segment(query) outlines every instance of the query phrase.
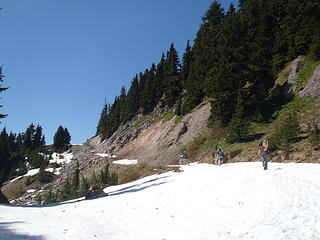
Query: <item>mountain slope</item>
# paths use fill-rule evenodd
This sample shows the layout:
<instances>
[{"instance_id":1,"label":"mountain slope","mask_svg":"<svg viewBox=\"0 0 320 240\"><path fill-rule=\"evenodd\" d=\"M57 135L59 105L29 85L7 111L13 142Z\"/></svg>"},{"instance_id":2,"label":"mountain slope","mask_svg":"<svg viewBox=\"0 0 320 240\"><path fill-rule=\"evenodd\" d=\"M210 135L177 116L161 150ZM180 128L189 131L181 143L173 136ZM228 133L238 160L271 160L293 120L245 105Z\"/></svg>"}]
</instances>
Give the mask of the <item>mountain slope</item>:
<instances>
[{"instance_id":1,"label":"mountain slope","mask_svg":"<svg viewBox=\"0 0 320 240\"><path fill-rule=\"evenodd\" d=\"M105 189L109 196L94 200L76 200L72 202L40 207L19 207L0 205L1 218L0 231L1 238L5 240L18 239L122 239L268 239L320 239L320 165L314 164L299 164L291 163L287 164L271 163L268 171L263 171L260 163L237 163L224 165L220 167L206 164L194 164L187 166L183 166L183 172L177 173L169 172L159 175L150 176L128 184L110 187Z\"/></svg>"}]
</instances>

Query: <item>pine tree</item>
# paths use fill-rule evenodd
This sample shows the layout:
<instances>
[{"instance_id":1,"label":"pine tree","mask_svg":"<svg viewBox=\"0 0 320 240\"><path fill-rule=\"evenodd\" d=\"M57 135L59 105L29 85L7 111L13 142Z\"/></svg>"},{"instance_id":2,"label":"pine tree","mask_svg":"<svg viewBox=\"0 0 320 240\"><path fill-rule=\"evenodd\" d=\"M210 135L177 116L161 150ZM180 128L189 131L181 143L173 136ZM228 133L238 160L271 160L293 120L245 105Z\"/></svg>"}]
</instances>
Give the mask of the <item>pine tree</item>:
<instances>
[{"instance_id":1,"label":"pine tree","mask_svg":"<svg viewBox=\"0 0 320 240\"><path fill-rule=\"evenodd\" d=\"M186 89L187 89L187 81L190 69L190 66L192 58L192 56L190 44L188 39L187 43L183 57L181 71L182 86Z\"/></svg>"},{"instance_id":2,"label":"pine tree","mask_svg":"<svg viewBox=\"0 0 320 240\"><path fill-rule=\"evenodd\" d=\"M235 12L235 8L231 4L219 36L219 43L217 51L219 55L219 60L209 72L211 85L210 83L211 90L210 91L214 99L211 104L212 107L211 112L211 118L218 122L223 126L227 126L231 119L234 111L237 99L235 97L238 89L241 88L240 83L245 82L246 77L244 76L245 70L244 62L245 60L245 51L242 47L241 39L243 38L239 19L239 15Z\"/></svg>"},{"instance_id":3,"label":"pine tree","mask_svg":"<svg viewBox=\"0 0 320 240\"><path fill-rule=\"evenodd\" d=\"M243 141L247 139L249 135L249 122L247 118L246 119L245 109L245 105L244 96L246 95L246 91L242 89L239 89L238 94L237 103L235 109L235 113L234 113L227 129L227 141L231 142L231 143L235 142L239 142Z\"/></svg>"},{"instance_id":4,"label":"pine tree","mask_svg":"<svg viewBox=\"0 0 320 240\"><path fill-rule=\"evenodd\" d=\"M44 137L42 133L42 127L38 124L35 130L35 132L33 142L33 149L39 149L43 148L45 144Z\"/></svg>"},{"instance_id":5,"label":"pine tree","mask_svg":"<svg viewBox=\"0 0 320 240\"><path fill-rule=\"evenodd\" d=\"M157 66L155 76L155 86L157 87L156 96L156 102L159 102L163 96L164 90L165 73L166 65L165 55L166 54L162 53L161 59Z\"/></svg>"},{"instance_id":6,"label":"pine tree","mask_svg":"<svg viewBox=\"0 0 320 240\"><path fill-rule=\"evenodd\" d=\"M82 175L81 175L79 188L78 193L79 191L79 196L85 196L83 195L87 194L88 191L90 186L89 187L89 183L87 179Z\"/></svg>"},{"instance_id":7,"label":"pine tree","mask_svg":"<svg viewBox=\"0 0 320 240\"><path fill-rule=\"evenodd\" d=\"M71 193L72 197L74 198L78 197L78 191L80 184L80 175L79 164L77 161L75 168L73 172L71 187L72 188Z\"/></svg>"},{"instance_id":8,"label":"pine tree","mask_svg":"<svg viewBox=\"0 0 320 240\"><path fill-rule=\"evenodd\" d=\"M57 130L57 131L54 136L54 140L53 144L54 148L60 151L67 147L65 146L70 144L71 137L67 128L64 128L60 125Z\"/></svg>"},{"instance_id":9,"label":"pine tree","mask_svg":"<svg viewBox=\"0 0 320 240\"><path fill-rule=\"evenodd\" d=\"M109 137L110 129L109 111L110 107L106 102L101 113L97 129L97 134L99 134L101 138L101 142L102 141L108 137Z\"/></svg>"},{"instance_id":10,"label":"pine tree","mask_svg":"<svg viewBox=\"0 0 320 240\"><path fill-rule=\"evenodd\" d=\"M136 75L133 79L131 83L131 85L127 95L125 104L124 121L128 121L132 119L138 112L139 108L139 103L140 101L139 96L140 98L139 87L138 76Z\"/></svg>"},{"instance_id":11,"label":"pine tree","mask_svg":"<svg viewBox=\"0 0 320 240\"><path fill-rule=\"evenodd\" d=\"M178 54L174 47L173 42L170 47L170 51L168 52L166 61L165 80L165 93L164 104L169 106L171 108L175 103L179 96L181 89L182 89L181 82L179 74L180 70L179 67L180 66L179 61Z\"/></svg>"},{"instance_id":12,"label":"pine tree","mask_svg":"<svg viewBox=\"0 0 320 240\"><path fill-rule=\"evenodd\" d=\"M69 145L71 140L71 137L69 132L67 128L65 128L64 131L64 143L65 145Z\"/></svg>"},{"instance_id":13,"label":"pine tree","mask_svg":"<svg viewBox=\"0 0 320 240\"><path fill-rule=\"evenodd\" d=\"M72 199L71 188L71 186L69 178L67 178L58 196L58 202L64 201Z\"/></svg>"},{"instance_id":14,"label":"pine tree","mask_svg":"<svg viewBox=\"0 0 320 240\"><path fill-rule=\"evenodd\" d=\"M35 129L33 124L31 124L27 129L24 135L24 145L25 149L30 150L30 151L34 150L34 143L33 145L34 139Z\"/></svg>"},{"instance_id":15,"label":"pine tree","mask_svg":"<svg viewBox=\"0 0 320 240\"><path fill-rule=\"evenodd\" d=\"M54 136L54 140L53 144L55 148L61 150L63 148L65 139L64 138L64 130L62 126L60 125L57 130L57 131Z\"/></svg>"},{"instance_id":16,"label":"pine tree","mask_svg":"<svg viewBox=\"0 0 320 240\"><path fill-rule=\"evenodd\" d=\"M50 191L45 195L44 204L46 204L55 203L57 200L55 195L50 188Z\"/></svg>"},{"instance_id":17,"label":"pine tree","mask_svg":"<svg viewBox=\"0 0 320 240\"><path fill-rule=\"evenodd\" d=\"M8 89L7 87L3 88L5 87L1 87L1 82L2 84L4 75L2 73L2 65L0 68L0 93ZM0 119L4 118L8 115L5 114L0 114ZM0 105L1 108L3 106L1 105Z\"/></svg>"},{"instance_id":18,"label":"pine tree","mask_svg":"<svg viewBox=\"0 0 320 240\"><path fill-rule=\"evenodd\" d=\"M40 169L38 174L38 178L39 182L44 183L46 183L50 181L50 176L49 172L45 171L46 164L45 166L45 164L41 164Z\"/></svg>"}]
</instances>

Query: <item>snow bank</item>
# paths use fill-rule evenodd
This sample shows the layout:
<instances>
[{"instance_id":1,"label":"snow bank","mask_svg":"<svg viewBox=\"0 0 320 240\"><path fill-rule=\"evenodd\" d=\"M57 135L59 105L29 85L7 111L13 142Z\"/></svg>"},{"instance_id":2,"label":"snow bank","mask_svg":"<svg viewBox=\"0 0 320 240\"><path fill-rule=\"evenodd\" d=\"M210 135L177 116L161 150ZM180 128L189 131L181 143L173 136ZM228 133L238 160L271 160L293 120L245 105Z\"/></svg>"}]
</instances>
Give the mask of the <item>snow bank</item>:
<instances>
[{"instance_id":1,"label":"snow bank","mask_svg":"<svg viewBox=\"0 0 320 240\"><path fill-rule=\"evenodd\" d=\"M54 154L53 152L52 157L54 159L50 160L50 163L56 163L61 164L70 163L73 157L73 154L69 152L65 152L61 154L55 153Z\"/></svg>"},{"instance_id":2,"label":"snow bank","mask_svg":"<svg viewBox=\"0 0 320 240\"><path fill-rule=\"evenodd\" d=\"M97 155L95 156L106 157L111 157L111 155L107 153L98 153L94 155Z\"/></svg>"},{"instance_id":3,"label":"snow bank","mask_svg":"<svg viewBox=\"0 0 320 240\"><path fill-rule=\"evenodd\" d=\"M40 168L36 168L38 169L32 169L27 172L24 176L31 176L35 175L39 173Z\"/></svg>"},{"instance_id":4,"label":"snow bank","mask_svg":"<svg viewBox=\"0 0 320 240\"><path fill-rule=\"evenodd\" d=\"M120 160L117 160L112 162L112 163L120 165L134 165L138 164L138 159L128 160L130 159L124 159Z\"/></svg>"},{"instance_id":5,"label":"snow bank","mask_svg":"<svg viewBox=\"0 0 320 240\"><path fill-rule=\"evenodd\" d=\"M109 196L93 200L84 200L80 199L62 204L50 205L46 207L23 207L0 205L1 218L0 233L1 239L12 240L24 237L24 239L69 240L106 239L110 240L137 239L196 240L200 239L207 240L217 239L230 240L238 239L247 240L257 239L261 240L312 239L320 239L320 165L314 164L289 164L269 163L270 170L263 172L261 163L238 163L219 166L204 164L182 166L183 172L169 172L144 178L127 184L109 187L104 190Z\"/></svg>"},{"instance_id":6,"label":"snow bank","mask_svg":"<svg viewBox=\"0 0 320 240\"><path fill-rule=\"evenodd\" d=\"M117 156L113 154L103 153L97 153L94 155L102 157L107 157L114 158Z\"/></svg>"}]
</instances>

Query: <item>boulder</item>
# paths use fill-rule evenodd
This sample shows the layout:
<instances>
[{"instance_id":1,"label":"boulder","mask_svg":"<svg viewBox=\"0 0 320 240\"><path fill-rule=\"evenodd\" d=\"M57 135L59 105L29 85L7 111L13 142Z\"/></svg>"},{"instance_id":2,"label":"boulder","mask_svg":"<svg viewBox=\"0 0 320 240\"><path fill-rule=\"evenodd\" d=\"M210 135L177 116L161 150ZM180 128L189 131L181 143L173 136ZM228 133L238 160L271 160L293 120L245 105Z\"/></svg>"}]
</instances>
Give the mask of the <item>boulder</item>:
<instances>
[{"instance_id":1,"label":"boulder","mask_svg":"<svg viewBox=\"0 0 320 240\"><path fill-rule=\"evenodd\" d=\"M94 199L102 197L109 195L102 190L103 189L97 189L99 190L94 190L89 192L85 195L85 199Z\"/></svg>"},{"instance_id":2,"label":"boulder","mask_svg":"<svg viewBox=\"0 0 320 240\"><path fill-rule=\"evenodd\" d=\"M6 199L5 195L3 195L2 191L1 193L1 188L0 190L0 203L10 204L9 203L9 202L7 198Z\"/></svg>"}]
</instances>

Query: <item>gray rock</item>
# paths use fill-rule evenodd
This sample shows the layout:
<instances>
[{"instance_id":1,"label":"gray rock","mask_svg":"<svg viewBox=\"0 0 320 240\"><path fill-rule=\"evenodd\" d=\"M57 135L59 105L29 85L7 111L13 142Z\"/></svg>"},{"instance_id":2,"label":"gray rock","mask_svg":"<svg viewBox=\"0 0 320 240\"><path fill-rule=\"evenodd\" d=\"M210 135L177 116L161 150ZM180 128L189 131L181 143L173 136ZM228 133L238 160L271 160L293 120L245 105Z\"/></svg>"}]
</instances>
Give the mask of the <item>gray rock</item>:
<instances>
[{"instance_id":1,"label":"gray rock","mask_svg":"<svg viewBox=\"0 0 320 240\"><path fill-rule=\"evenodd\" d=\"M320 96L320 65L319 65L311 77L308 81L305 87L301 92L300 90L299 96L303 96L315 98L319 98Z\"/></svg>"}]
</instances>

